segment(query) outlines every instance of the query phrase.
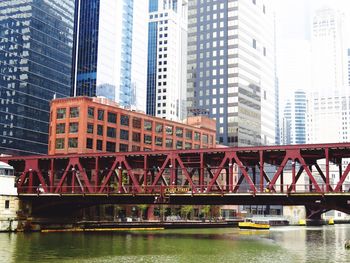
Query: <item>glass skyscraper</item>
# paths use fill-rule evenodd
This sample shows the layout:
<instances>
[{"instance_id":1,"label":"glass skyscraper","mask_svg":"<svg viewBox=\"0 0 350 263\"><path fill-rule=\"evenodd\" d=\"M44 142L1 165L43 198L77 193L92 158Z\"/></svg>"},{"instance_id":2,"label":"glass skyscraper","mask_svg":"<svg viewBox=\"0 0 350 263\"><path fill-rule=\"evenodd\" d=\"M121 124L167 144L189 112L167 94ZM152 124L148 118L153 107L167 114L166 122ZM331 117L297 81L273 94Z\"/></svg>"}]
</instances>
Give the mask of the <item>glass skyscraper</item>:
<instances>
[{"instance_id":1,"label":"glass skyscraper","mask_svg":"<svg viewBox=\"0 0 350 263\"><path fill-rule=\"evenodd\" d=\"M46 154L48 149L49 109L49 101L55 97L62 97L69 96L71 81L71 58L73 38L74 0L0 0L0 153L13 155L24 154Z\"/></svg>"},{"instance_id":2,"label":"glass skyscraper","mask_svg":"<svg viewBox=\"0 0 350 263\"><path fill-rule=\"evenodd\" d=\"M144 64L136 62L133 58L133 40L138 39L133 37L134 33L134 20L139 17L142 20L143 15L138 11L146 5L139 0L124 0L77 0L75 6L74 44L73 53L72 87L71 96L78 96L82 95L91 96L102 96L117 102L123 106L129 107L138 105L137 98L141 96L145 101L145 95L141 93L143 89L145 94L146 79L138 77L138 74L146 75L146 57L144 57ZM146 38L134 44L142 50L147 41L146 31L144 33L137 31L136 34L145 34ZM132 70L133 63L138 66L145 70ZM147 23L145 19L145 27L139 26L140 30L145 31ZM142 53L137 53L138 56L142 56ZM145 13L146 9L141 11ZM140 87L143 83L144 87Z\"/></svg>"}]
</instances>

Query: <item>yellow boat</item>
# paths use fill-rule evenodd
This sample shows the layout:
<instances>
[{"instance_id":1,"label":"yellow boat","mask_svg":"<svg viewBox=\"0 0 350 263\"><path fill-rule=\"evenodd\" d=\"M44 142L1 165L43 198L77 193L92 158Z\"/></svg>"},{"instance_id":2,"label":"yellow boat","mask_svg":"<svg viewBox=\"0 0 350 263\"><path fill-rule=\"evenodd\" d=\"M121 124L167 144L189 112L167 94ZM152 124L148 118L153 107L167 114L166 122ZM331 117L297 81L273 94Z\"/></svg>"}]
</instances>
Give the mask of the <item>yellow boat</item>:
<instances>
[{"instance_id":1,"label":"yellow boat","mask_svg":"<svg viewBox=\"0 0 350 263\"><path fill-rule=\"evenodd\" d=\"M264 230L268 230L270 227L269 223L265 222L239 222L238 225L239 228L242 229L249 229Z\"/></svg>"}]
</instances>

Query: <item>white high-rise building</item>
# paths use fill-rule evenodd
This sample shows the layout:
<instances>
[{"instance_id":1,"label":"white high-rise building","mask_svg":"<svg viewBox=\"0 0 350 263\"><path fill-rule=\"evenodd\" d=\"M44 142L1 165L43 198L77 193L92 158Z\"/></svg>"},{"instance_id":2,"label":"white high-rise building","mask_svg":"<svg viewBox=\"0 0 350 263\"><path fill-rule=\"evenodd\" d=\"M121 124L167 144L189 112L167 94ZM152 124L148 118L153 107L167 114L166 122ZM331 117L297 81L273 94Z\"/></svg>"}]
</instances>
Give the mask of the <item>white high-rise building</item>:
<instances>
[{"instance_id":1,"label":"white high-rise building","mask_svg":"<svg viewBox=\"0 0 350 263\"><path fill-rule=\"evenodd\" d=\"M147 85L147 114L172 120L183 120L186 112L184 103L185 99L186 81L187 38L187 0L149 0L148 47Z\"/></svg>"},{"instance_id":2,"label":"white high-rise building","mask_svg":"<svg viewBox=\"0 0 350 263\"><path fill-rule=\"evenodd\" d=\"M189 4L189 23L188 56L187 103L189 111L194 114L206 113L212 118L216 119L217 127L217 137L220 143L233 146L254 145L262 144L267 145L275 143L276 108L275 54L274 14L270 0L256 0L252 1L240 0L227 0L209 1L191 0Z\"/></svg>"},{"instance_id":3,"label":"white high-rise building","mask_svg":"<svg viewBox=\"0 0 350 263\"><path fill-rule=\"evenodd\" d=\"M321 96L327 96L335 91L340 91L346 88L348 83L347 70L347 47L345 41L345 31L344 14L340 13L339 11L328 8L324 8L317 11L313 19L311 44L312 58L311 56L312 82L312 91L320 93Z\"/></svg>"}]
</instances>

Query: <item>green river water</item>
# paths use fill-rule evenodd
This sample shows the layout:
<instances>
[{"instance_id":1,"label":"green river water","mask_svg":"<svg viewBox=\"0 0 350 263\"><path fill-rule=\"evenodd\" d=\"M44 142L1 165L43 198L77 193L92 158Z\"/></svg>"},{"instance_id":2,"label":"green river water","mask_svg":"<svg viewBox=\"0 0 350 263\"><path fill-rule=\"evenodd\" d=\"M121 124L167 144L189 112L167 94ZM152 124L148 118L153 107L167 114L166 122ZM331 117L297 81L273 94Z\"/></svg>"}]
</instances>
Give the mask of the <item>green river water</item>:
<instances>
[{"instance_id":1,"label":"green river water","mask_svg":"<svg viewBox=\"0 0 350 263\"><path fill-rule=\"evenodd\" d=\"M344 249L344 242L350 238L350 225L336 225L332 226L308 227L274 227L267 231L246 231L233 228L207 229L185 229L150 231L70 233L20 233L14 234L0 233L0 262L58 262L62 263L71 262L94 262L98 263L117 262L200 262L266 262L270 263L279 262L350 262L350 250Z\"/></svg>"}]
</instances>

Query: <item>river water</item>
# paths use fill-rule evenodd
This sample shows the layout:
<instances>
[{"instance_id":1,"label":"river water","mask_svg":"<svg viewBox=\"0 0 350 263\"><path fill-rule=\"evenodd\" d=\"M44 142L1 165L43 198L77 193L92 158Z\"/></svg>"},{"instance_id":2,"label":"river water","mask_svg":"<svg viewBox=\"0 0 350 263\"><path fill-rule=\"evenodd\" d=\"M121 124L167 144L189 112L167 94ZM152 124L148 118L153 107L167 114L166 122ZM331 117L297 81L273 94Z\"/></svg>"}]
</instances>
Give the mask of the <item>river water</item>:
<instances>
[{"instance_id":1,"label":"river water","mask_svg":"<svg viewBox=\"0 0 350 263\"><path fill-rule=\"evenodd\" d=\"M332 226L308 227L274 227L267 231L247 231L234 228L206 229L185 229L150 231L71 233L20 233L14 234L0 233L0 262L58 262L62 263L69 262L105 263L110 262L208 262L266 262L270 263L279 262L285 263L290 262L350 262L350 250L344 249L344 242L350 238L350 225L336 225Z\"/></svg>"}]
</instances>

